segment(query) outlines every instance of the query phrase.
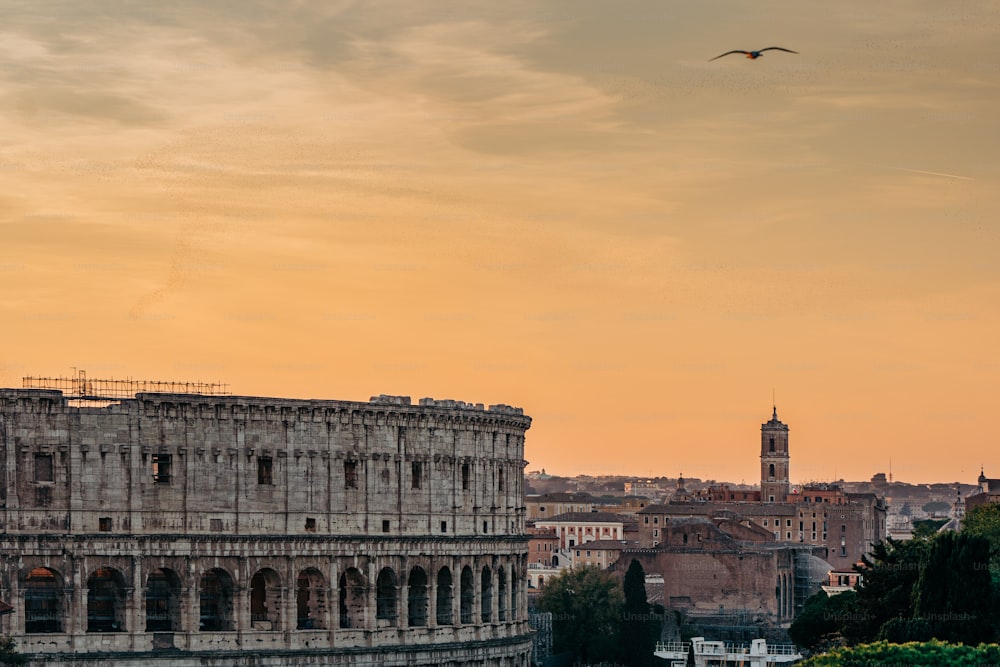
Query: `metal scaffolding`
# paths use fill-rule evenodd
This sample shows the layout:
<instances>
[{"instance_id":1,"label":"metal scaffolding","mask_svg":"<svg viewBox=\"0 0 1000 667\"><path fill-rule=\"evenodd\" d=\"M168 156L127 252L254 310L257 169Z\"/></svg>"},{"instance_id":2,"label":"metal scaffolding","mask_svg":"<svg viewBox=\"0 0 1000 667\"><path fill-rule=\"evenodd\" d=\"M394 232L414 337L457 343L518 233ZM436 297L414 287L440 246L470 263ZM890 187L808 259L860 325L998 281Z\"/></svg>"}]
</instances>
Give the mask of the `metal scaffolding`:
<instances>
[{"instance_id":1,"label":"metal scaffolding","mask_svg":"<svg viewBox=\"0 0 1000 667\"><path fill-rule=\"evenodd\" d=\"M218 396L230 395L227 384L217 383L136 380L131 378L123 379L95 379L87 378L85 370L75 370L75 376L65 377L38 377L26 376L22 378L22 387L26 389L60 390L68 398L88 400L116 400L132 398L138 393L173 393Z\"/></svg>"}]
</instances>

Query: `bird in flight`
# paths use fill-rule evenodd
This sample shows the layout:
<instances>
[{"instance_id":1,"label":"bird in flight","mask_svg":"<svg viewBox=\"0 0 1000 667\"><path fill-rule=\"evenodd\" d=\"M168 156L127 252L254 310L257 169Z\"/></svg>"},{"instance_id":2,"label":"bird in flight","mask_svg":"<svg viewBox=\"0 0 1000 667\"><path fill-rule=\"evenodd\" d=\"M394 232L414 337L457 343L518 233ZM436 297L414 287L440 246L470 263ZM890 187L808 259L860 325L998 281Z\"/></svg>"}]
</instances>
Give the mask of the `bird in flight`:
<instances>
[{"instance_id":1,"label":"bird in flight","mask_svg":"<svg viewBox=\"0 0 1000 667\"><path fill-rule=\"evenodd\" d=\"M762 49L753 51L737 50L732 50L710 59L710 61L732 54L745 54L748 59L755 59L761 57L762 53L769 50L777 50L795 54L799 53L782 47L773 46Z\"/></svg>"}]
</instances>

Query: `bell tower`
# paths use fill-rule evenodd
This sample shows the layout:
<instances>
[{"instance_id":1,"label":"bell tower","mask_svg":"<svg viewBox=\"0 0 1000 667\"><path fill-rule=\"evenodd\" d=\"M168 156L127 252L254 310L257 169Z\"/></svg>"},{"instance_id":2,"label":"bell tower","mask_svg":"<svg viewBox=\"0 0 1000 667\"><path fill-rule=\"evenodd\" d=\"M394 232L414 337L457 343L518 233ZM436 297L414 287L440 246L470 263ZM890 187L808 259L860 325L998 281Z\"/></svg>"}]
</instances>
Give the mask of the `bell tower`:
<instances>
[{"instance_id":1,"label":"bell tower","mask_svg":"<svg viewBox=\"0 0 1000 667\"><path fill-rule=\"evenodd\" d=\"M786 502L789 491L789 469L788 426L779 420L774 406L772 418L761 426L761 501L765 503Z\"/></svg>"}]
</instances>

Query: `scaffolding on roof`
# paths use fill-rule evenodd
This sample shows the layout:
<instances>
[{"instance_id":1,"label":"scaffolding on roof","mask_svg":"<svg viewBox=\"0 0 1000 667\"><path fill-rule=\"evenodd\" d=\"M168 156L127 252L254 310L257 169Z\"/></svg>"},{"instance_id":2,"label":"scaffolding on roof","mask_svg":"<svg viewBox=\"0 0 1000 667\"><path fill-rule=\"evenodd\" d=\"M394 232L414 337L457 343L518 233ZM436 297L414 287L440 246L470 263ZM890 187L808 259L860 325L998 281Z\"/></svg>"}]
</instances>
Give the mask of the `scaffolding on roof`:
<instances>
[{"instance_id":1,"label":"scaffolding on roof","mask_svg":"<svg viewBox=\"0 0 1000 667\"><path fill-rule=\"evenodd\" d=\"M38 377L26 376L22 378L22 387L26 389L60 390L66 397L81 400L95 400L99 401L129 399L140 393L172 393L217 396L231 395L227 384L217 383L140 380L128 378L124 379L97 379L87 378L85 370L75 370L77 375L66 377Z\"/></svg>"}]
</instances>

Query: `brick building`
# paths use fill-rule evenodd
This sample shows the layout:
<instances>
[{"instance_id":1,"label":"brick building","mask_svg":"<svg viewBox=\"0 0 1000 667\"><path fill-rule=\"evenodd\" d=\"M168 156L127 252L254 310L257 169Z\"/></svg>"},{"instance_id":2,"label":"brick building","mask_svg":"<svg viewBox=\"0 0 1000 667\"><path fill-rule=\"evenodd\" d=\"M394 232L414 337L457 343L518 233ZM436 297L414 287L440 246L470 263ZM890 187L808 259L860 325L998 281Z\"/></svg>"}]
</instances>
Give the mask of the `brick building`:
<instances>
[{"instance_id":1,"label":"brick building","mask_svg":"<svg viewBox=\"0 0 1000 667\"><path fill-rule=\"evenodd\" d=\"M827 571L848 571L874 544L886 537L886 502L874 494L848 493L833 485L813 485L794 492L790 484L789 427L778 419L775 408L769 421L761 426L760 456L761 476L760 491L735 490L725 486L711 487L706 495L687 494L681 484L668 502L649 505L638 512L638 540L641 550L650 549L666 553L654 559L672 596L696 608L745 603L739 595L720 597L717 586L701 585L698 577L683 575L671 559L678 558L699 564L699 568L716 571L711 561L727 553L737 554L736 558L725 557L728 576L739 584L745 576L751 576L751 588L767 586L754 577L774 577L770 584L789 597L778 599L776 606L763 608L773 622L785 622L799 605L827 579ZM738 554L758 553L750 561ZM754 569L752 576L739 573L744 568ZM682 576L671 581L670 571Z\"/></svg>"}]
</instances>

